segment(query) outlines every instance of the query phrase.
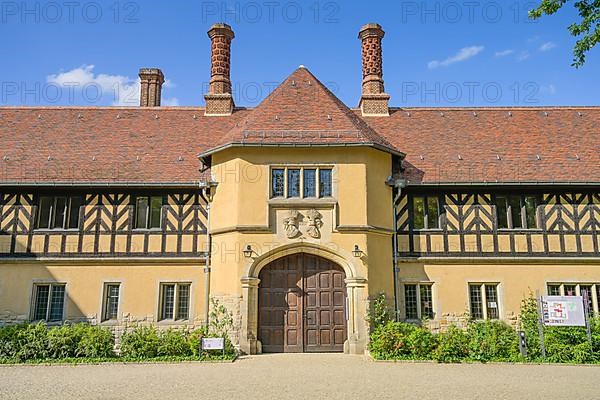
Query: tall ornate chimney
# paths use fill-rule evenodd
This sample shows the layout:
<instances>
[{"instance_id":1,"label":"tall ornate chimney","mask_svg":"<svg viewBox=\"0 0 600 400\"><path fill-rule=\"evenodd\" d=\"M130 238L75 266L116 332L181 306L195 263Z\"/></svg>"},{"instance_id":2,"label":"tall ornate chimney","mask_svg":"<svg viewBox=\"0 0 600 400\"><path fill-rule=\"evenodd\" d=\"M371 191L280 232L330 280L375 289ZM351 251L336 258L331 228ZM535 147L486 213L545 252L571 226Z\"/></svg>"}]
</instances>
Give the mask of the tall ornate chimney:
<instances>
[{"instance_id":1,"label":"tall ornate chimney","mask_svg":"<svg viewBox=\"0 0 600 400\"><path fill-rule=\"evenodd\" d=\"M362 68L363 72L362 89L362 94L360 104L361 111L363 116L389 116L389 95L385 93L384 87L382 61L382 40L385 34L380 24L370 23L363 26L360 31L358 36L362 44Z\"/></svg>"},{"instance_id":2,"label":"tall ornate chimney","mask_svg":"<svg viewBox=\"0 0 600 400\"><path fill-rule=\"evenodd\" d=\"M159 107L161 104L161 96L162 86L164 82L164 76L161 70L157 68L142 68L139 72L139 76L141 81L140 88L140 107Z\"/></svg>"},{"instance_id":3,"label":"tall ornate chimney","mask_svg":"<svg viewBox=\"0 0 600 400\"><path fill-rule=\"evenodd\" d=\"M209 85L209 92L204 96L206 103L205 115L230 115L233 111L234 105L231 88L230 71L231 42L234 37L234 33L229 25L222 23L213 24L208 33L212 43L211 48L211 79Z\"/></svg>"}]
</instances>

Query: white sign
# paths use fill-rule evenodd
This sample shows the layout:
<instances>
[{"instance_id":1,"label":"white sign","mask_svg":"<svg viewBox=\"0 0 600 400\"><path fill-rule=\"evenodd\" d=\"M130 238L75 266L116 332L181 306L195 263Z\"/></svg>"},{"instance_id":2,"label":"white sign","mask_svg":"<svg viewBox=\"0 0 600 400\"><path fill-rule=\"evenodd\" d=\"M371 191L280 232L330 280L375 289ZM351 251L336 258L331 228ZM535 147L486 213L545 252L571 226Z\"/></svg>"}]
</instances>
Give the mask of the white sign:
<instances>
[{"instance_id":1,"label":"white sign","mask_svg":"<svg viewBox=\"0 0 600 400\"><path fill-rule=\"evenodd\" d=\"M225 339L223 338L202 338L202 349L205 350L224 350L225 344Z\"/></svg>"},{"instance_id":2,"label":"white sign","mask_svg":"<svg viewBox=\"0 0 600 400\"><path fill-rule=\"evenodd\" d=\"M583 302L583 298L580 296L542 296L542 309L544 325L549 326L586 326L585 316Z\"/></svg>"}]
</instances>

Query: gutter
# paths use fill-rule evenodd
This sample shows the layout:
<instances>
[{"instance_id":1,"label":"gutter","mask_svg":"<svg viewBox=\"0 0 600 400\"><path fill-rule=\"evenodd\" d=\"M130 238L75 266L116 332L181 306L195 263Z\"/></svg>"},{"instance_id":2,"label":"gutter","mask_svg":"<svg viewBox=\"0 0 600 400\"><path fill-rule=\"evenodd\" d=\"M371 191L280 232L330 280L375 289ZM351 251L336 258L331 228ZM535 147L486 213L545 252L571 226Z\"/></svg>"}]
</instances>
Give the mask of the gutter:
<instances>
[{"instance_id":1,"label":"gutter","mask_svg":"<svg viewBox=\"0 0 600 400\"><path fill-rule=\"evenodd\" d=\"M407 186L412 188L425 187L454 187L467 186L471 187L480 186L502 186L506 187L513 186L528 186L535 185L539 187L544 185L549 186L600 186L600 181L596 182L590 181L561 181L516 181L512 182L508 181L502 182L462 182L458 181L456 182L437 182L415 183L408 182Z\"/></svg>"},{"instance_id":2,"label":"gutter","mask_svg":"<svg viewBox=\"0 0 600 400\"><path fill-rule=\"evenodd\" d=\"M213 187L215 183L208 181L186 182L100 182L78 181L60 181L54 182L34 181L30 182L16 181L0 181L0 187L27 187L46 188L69 187L80 187L85 188L89 187L98 188L155 188L160 189L171 188L182 188L189 189Z\"/></svg>"}]
</instances>

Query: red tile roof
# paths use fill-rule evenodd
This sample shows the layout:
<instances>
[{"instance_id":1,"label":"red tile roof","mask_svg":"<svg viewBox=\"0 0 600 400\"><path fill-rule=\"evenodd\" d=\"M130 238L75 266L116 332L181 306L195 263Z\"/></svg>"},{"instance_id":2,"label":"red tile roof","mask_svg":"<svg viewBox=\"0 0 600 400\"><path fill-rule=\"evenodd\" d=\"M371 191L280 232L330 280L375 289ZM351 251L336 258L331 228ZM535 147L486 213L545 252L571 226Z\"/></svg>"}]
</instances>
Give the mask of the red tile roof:
<instances>
[{"instance_id":1,"label":"red tile roof","mask_svg":"<svg viewBox=\"0 0 600 400\"><path fill-rule=\"evenodd\" d=\"M389 118L364 118L374 129L407 154L404 164L406 177L413 183L458 182L469 183L524 182L591 182L600 183L600 107L537 107L533 108L427 108L393 109Z\"/></svg>"},{"instance_id":2,"label":"red tile roof","mask_svg":"<svg viewBox=\"0 0 600 400\"><path fill-rule=\"evenodd\" d=\"M170 107L150 108L97 107L0 107L0 184L25 183L61 184L65 183L128 184L191 184L205 178L199 171L198 153L208 154L230 145L339 145L368 145L393 153L406 152L404 175L413 183L582 182L600 183L600 107L472 108L419 108L393 109L389 117L360 117L360 110L349 110L306 69L300 68L255 109L236 109L231 116L205 117L203 108Z\"/></svg>"},{"instance_id":3,"label":"red tile roof","mask_svg":"<svg viewBox=\"0 0 600 400\"><path fill-rule=\"evenodd\" d=\"M203 155L211 154L225 147L232 146L265 145L287 145L304 146L333 145L337 146L350 145L370 145L395 154L402 154L397 148L376 132L358 116L344 104L311 73L304 67L299 67L264 100L211 148L203 152Z\"/></svg>"}]
</instances>

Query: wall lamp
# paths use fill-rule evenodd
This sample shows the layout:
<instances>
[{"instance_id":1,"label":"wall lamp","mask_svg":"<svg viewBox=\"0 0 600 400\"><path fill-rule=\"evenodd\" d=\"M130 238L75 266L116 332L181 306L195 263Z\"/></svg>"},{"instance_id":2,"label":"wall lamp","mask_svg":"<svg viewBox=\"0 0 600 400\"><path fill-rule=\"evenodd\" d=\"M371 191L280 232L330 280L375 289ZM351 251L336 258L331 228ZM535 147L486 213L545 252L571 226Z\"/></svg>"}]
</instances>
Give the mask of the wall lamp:
<instances>
[{"instance_id":1,"label":"wall lamp","mask_svg":"<svg viewBox=\"0 0 600 400\"><path fill-rule=\"evenodd\" d=\"M364 254L364 252L360 249L358 245L355 245L353 250L352 253L354 257L359 258L363 256Z\"/></svg>"},{"instance_id":2,"label":"wall lamp","mask_svg":"<svg viewBox=\"0 0 600 400\"><path fill-rule=\"evenodd\" d=\"M252 245L247 245L245 249L243 251L244 256L247 258L251 258L254 253L254 251L251 246Z\"/></svg>"}]
</instances>

